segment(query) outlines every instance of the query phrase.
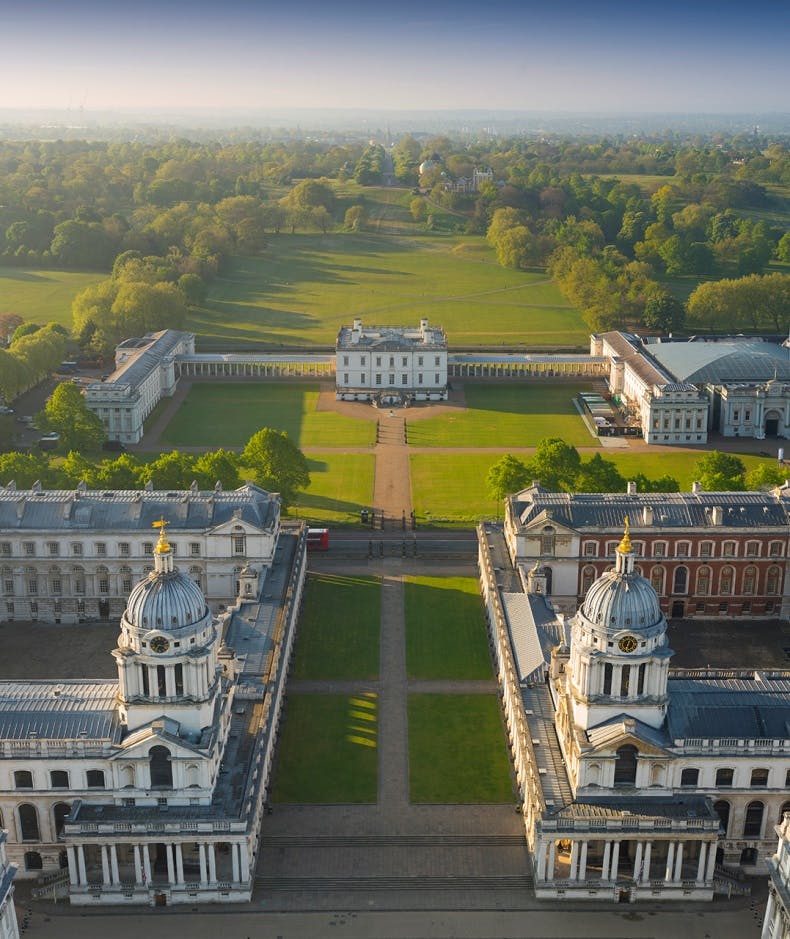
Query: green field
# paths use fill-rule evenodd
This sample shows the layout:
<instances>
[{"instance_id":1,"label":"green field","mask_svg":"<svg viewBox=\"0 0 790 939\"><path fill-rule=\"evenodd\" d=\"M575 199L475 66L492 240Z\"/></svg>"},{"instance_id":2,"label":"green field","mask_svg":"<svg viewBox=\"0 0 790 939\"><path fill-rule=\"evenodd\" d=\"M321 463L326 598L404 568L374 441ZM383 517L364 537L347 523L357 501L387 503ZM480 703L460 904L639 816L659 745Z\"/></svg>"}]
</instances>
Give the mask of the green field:
<instances>
[{"instance_id":1,"label":"green field","mask_svg":"<svg viewBox=\"0 0 790 939\"><path fill-rule=\"evenodd\" d=\"M502 268L482 238L380 235L372 232L317 235L282 234L272 237L263 258L235 258L227 276L216 279L204 307L192 311L185 327L199 334L202 346L234 350L250 342L275 348L286 346L314 346L333 347L339 328L359 316L372 325L415 324L424 316L445 327L452 346L516 346L573 348L587 345L589 330L544 273L528 273Z\"/></svg>"},{"instance_id":2,"label":"green field","mask_svg":"<svg viewBox=\"0 0 790 939\"><path fill-rule=\"evenodd\" d=\"M95 273L52 271L0 266L0 312L14 312L27 321L42 323L56 322L72 330L72 300L77 293L107 276Z\"/></svg>"},{"instance_id":3,"label":"green field","mask_svg":"<svg viewBox=\"0 0 790 939\"><path fill-rule=\"evenodd\" d=\"M605 454L606 458L612 459L621 474L628 480L638 473L642 473L650 479L667 474L677 479L680 485L681 491L690 491L691 485L695 480L692 468L708 451L691 450L685 451L671 450L667 449L667 453L643 452L635 451L619 453L612 452ZM741 460L748 471L763 463L777 464L775 459L770 460L751 454L733 454Z\"/></svg>"},{"instance_id":4,"label":"green field","mask_svg":"<svg viewBox=\"0 0 790 939\"><path fill-rule=\"evenodd\" d=\"M407 677L415 679L486 679L492 677L492 669L479 593L476 579L469 577L409 577L405 585L406 639Z\"/></svg>"},{"instance_id":5,"label":"green field","mask_svg":"<svg viewBox=\"0 0 790 939\"><path fill-rule=\"evenodd\" d=\"M559 436L573 446L598 447L598 439L590 435L573 403L573 399L579 392L592 390L590 383L542 383L482 385L467 383L464 388L466 408L429 419L409 422L408 429L409 444L413 446L448 447L532 447L545 437Z\"/></svg>"},{"instance_id":6,"label":"green field","mask_svg":"<svg viewBox=\"0 0 790 939\"><path fill-rule=\"evenodd\" d=\"M298 493L295 505L290 507L289 515L328 525L347 525L359 523L361 509L371 507L373 500L374 468L375 462L373 453L345 453L338 451L320 451L310 453L308 460L311 482L309 489Z\"/></svg>"},{"instance_id":7,"label":"green field","mask_svg":"<svg viewBox=\"0 0 790 939\"><path fill-rule=\"evenodd\" d=\"M371 693L358 696L289 694L286 714L278 750L272 798L275 803L337 804L342 803L374 803L377 797L377 762L378 720L377 697Z\"/></svg>"},{"instance_id":8,"label":"green field","mask_svg":"<svg viewBox=\"0 0 790 939\"><path fill-rule=\"evenodd\" d=\"M410 801L420 803L501 803L513 800L513 788L510 773L510 763L497 695L467 695L411 694L408 700Z\"/></svg>"},{"instance_id":9,"label":"green field","mask_svg":"<svg viewBox=\"0 0 790 939\"><path fill-rule=\"evenodd\" d=\"M306 383L248 382L230 383L196 382L190 389L183 404L161 436L161 443L176 447L185 446L213 448L243 446L252 434L266 426L286 432L298 447L370 447L375 441L375 411L369 420L351 418L332 412L319 412L317 408L319 397L319 385Z\"/></svg>"},{"instance_id":10,"label":"green field","mask_svg":"<svg viewBox=\"0 0 790 939\"><path fill-rule=\"evenodd\" d=\"M379 580L374 578L325 574L311 575L308 579L303 609L301 615L292 673L292 678L318 680L325 679L340 680L373 679L378 677L381 621L381 589Z\"/></svg>"},{"instance_id":11,"label":"green field","mask_svg":"<svg viewBox=\"0 0 790 939\"><path fill-rule=\"evenodd\" d=\"M501 519L504 506L491 499L486 490L486 475L491 467L504 453L418 453L410 455L410 470L413 507L419 523L431 525L446 523L462 523L468 525L481 518L494 518L498 514Z\"/></svg>"}]
</instances>

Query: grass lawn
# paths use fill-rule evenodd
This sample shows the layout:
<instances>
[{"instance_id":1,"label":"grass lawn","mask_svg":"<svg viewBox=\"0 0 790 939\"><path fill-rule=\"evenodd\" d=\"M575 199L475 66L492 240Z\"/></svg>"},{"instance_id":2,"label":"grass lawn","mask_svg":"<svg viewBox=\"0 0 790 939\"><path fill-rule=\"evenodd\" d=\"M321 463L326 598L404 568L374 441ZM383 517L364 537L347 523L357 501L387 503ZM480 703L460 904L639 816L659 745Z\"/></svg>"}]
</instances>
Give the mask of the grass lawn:
<instances>
[{"instance_id":1,"label":"grass lawn","mask_svg":"<svg viewBox=\"0 0 790 939\"><path fill-rule=\"evenodd\" d=\"M406 641L407 674L409 678L424 679L491 679L492 671L481 604L476 579L469 577L409 577L405 585Z\"/></svg>"},{"instance_id":2,"label":"grass lawn","mask_svg":"<svg viewBox=\"0 0 790 939\"><path fill-rule=\"evenodd\" d=\"M410 794L412 803L500 803L513 801L513 787L510 774L510 764L497 695L465 695L411 694L408 700Z\"/></svg>"},{"instance_id":3,"label":"grass lawn","mask_svg":"<svg viewBox=\"0 0 790 939\"><path fill-rule=\"evenodd\" d=\"M328 451L324 452L312 452L308 457L311 485L308 489L297 494L297 503L289 509L289 516L303 518L326 525L344 525L359 524L359 509L371 507L373 500L374 470L375 462L373 454Z\"/></svg>"},{"instance_id":4,"label":"grass lawn","mask_svg":"<svg viewBox=\"0 0 790 939\"><path fill-rule=\"evenodd\" d=\"M502 516L503 506L488 497L486 486L486 476L491 466L501 458L502 453L468 453L458 454L438 453L410 454L410 470L413 507L419 524L464 523L468 525L481 518L494 518L498 512Z\"/></svg>"},{"instance_id":5,"label":"grass lawn","mask_svg":"<svg viewBox=\"0 0 790 939\"><path fill-rule=\"evenodd\" d=\"M533 447L544 437L559 436L573 446L597 446L597 439L591 436L573 404L573 398L581 391L591 391L590 383L547 383L481 385L466 383L465 388L466 409L425 420L410 422L408 426L409 444L415 446L469 447Z\"/></svg>"},{"instance_id":6,"label":"grass lawn","mask_svg":"<svg viewBox=\"0 0 790 939\"><path fill-rule=\"evenodd\" d=\"M691 468L709 451L700 450L672 451L667 448L669 452L658 454L651 452L610 452L603 455L607 458L613 460L621 474L628 479L641 472L649 478L654 478L667 474L677 479L680 485L681 491L690 491L692 482L696 480ZM752 454L733 454L741 460L748 471L763 463L776 466L776 459L769 460Z\"/></svg>"},{"instance_id":7,"label":"grass lawn","mask_svg":"<svg viewBox=\"0 0 790 939\"><path fill-rule=\"evenodd\" d=\"M298 447L357 447L372 446L375 441L375 420L354 419L331 412L317 412L319 385L306 383L248 382L231 383L196 382L191 388L182 406L162 434L161 443L173 446L192 446L209 448L243 446L251 435L264 426L286 431Z\"/></svg>"},{"instance_id":8,"label":"grass lawn","mask_svg":"<svg viewBox=\"0 0 790 939\"><path fill-rule=\"evenodd\" d=\"M106 278L109 274L53 271L0 266L0 295L2 299L2 310L16 313L27 321L31 320L42 324L57 322L72 330L72 316L71 307L74 296L83 289Z\"/></svg>"},{"instance_id":9,"label":"grass lawn","mask_svg":"<svg viewBox=\"0 0 790 939\"><path fill-rule=\"evenodd\" d=\"M569 305L544 273L528 273L502 268L482 238L413 234L402 236L372 233L284 234L271 238L263 258L235 258L227 276L216 280L204 306L191 312L185 327L200 335L202 348L242 349L249 342L276 348L295 345L333 347L339 327L358 315L370 324L417 324L422 315L445 327L452 346L477 345L575 348L587 346L589 332L577 311Z\"/></svg>"},{"instance_id":10,"label":"grass lawn","mask_svg":"<svg viewBox=\"0 0 790 939\"><path fill-rule=\"evenodd\" d=\"M378 677L381 622L381 596L380 580L370 577L335 575L310 575L300 618L292 675L296 679L337 680L374 679Z\"/></svg>"},{"instance_id":11,"label":"grass lawn","mask_svg":"<svg viewBox=\"0 0 790 939\"><path fill-rule=\"evenodd\" d=\"M279 745L272 798L274 802L326 804L349 803L374 803L377 797L377 730L378 720L376 696L312 695L289 694L286 715Z\"/></svg>"}]
</instances>

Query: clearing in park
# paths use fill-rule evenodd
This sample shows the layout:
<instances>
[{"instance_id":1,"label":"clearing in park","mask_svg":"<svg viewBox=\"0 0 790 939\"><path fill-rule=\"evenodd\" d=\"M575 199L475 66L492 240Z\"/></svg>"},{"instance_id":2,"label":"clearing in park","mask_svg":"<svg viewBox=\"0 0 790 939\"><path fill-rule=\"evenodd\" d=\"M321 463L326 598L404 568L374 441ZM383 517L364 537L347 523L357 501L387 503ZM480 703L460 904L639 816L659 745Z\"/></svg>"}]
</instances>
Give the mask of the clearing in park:
<instances>
[{"instance_id":1,"label":"clearing in park","mask_svg":"<svg viewBox=\"0 0 790 939\"><path fill-rule=\"evenodd\" d=\"M348 575L313 574L308 577L296 645L292 674L293 679L324 680L355 680L376 679L379 674L379 658L381 623L381 584L378 578Z\"/></svg>"},{"instance_id":2,"label":"clearing in park","mask_svg":"<svg viewBox=\"0 0 790 939\"><path fill-rule=\"evenodd\" d=\"M377 798L378 728L378 699L374 693L356 695L312 694L289 694L286 715L279 745L272 800L278 803L333 804L354 803L375 803Z\"/></svg>"},{"instance_id":3,"label":"clearing in park","mask_svg":"<svg viewBox=\"0 0 790 939\"><path fill-rule=\"evenodd\" d=\"M405 583L406 648L407 674L409 679L479 680L492 679L492 669L478 587L475 577L408 577Z\"/></svg>"},{"instance_id":4,"label":"clearing in park","mask_svg":"<svg viewBox=\"0 0 790 939\"><path fill-rule=\"evenodd\" d=\"M514 800L509 757L503 728L498 696L494 694L410 694L408 701L410 799L417 803L502 803Z\"/></svg>"}]
</instances>

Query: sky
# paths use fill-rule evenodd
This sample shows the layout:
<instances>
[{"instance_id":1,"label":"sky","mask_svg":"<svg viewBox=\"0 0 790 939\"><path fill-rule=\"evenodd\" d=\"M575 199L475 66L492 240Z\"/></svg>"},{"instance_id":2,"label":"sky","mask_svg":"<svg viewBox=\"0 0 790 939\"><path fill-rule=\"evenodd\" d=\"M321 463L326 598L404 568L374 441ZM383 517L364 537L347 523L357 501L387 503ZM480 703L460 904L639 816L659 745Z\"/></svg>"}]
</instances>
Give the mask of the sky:
<instances>
[{"instance_id":1,"label":"sky","mask_svg":"<svg viewBox=\"0 0 790 939\"><path fill-rule=\"evenodd\" d=\"M599 0L460 0L399 0L395 3L354 0L189 0L0 0L0 108L47 108L91 111L135 109L272 109L277 108L468 109L540 111L726 113L790 111L790 4L784 0L739 2L703 0Z\"/></svg>"}]
</instances>

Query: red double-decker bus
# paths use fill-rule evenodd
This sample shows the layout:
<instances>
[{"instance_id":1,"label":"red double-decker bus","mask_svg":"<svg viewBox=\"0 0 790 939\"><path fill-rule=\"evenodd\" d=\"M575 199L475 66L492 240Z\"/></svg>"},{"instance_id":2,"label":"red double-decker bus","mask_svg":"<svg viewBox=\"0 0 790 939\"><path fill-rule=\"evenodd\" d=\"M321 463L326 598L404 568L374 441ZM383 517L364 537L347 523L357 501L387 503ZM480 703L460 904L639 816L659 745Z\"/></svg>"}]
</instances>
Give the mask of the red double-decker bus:
<instances>
[{"instance_id":1,"label":"red double-decker bus","mask_svg":"<svg viewBox=\"0 0 790 939\"><path fill-rule=\"evenodd\" d=\"M329 549L329 529L325 528L309 528L307 532L307 549L310 551L325 551Z\"/></svg>"}]
</instances>

